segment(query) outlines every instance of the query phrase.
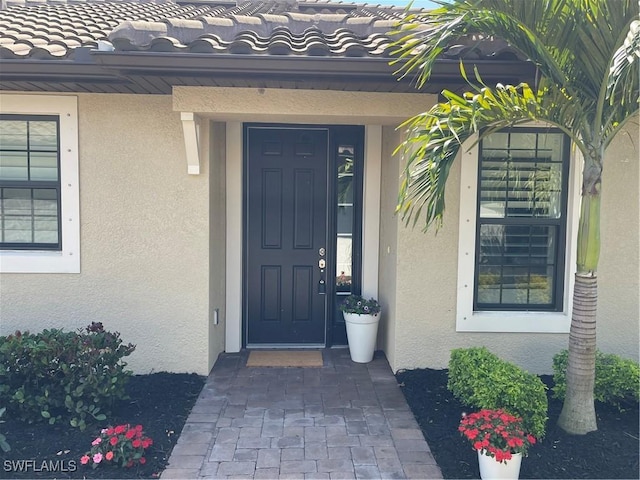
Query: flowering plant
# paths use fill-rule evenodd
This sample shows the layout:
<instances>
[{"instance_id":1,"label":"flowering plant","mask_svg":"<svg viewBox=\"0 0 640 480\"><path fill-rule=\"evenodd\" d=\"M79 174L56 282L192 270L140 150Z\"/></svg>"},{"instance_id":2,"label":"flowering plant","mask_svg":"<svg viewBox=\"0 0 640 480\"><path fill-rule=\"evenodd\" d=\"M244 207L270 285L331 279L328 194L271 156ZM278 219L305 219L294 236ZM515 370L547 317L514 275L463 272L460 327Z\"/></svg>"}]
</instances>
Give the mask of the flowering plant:
<instances>
[{"instance_id":1,"label":"flowering plant","mask_svg":"<svg viewBox=\"0 0 640 480\"><path fill-rule=\"evenodd\" d=\"M522 418L514 416L501 409L493 410L489 408L463 416L458 429L472 444L473 448L478 451L483 451L489 456L501 463L512 458L512 454L517 453L526 454L528 448L536 442L535 436L524 432L522 424Z\"/></svg>"},{"instance_id":2,"label":"flowering plant","mask_svg":"<svg viewBox=\"0 0 640 480\"><path fill-rule=\"evenodd\" d=\"M153 444L153 440L143 435L143 427L140 425L132 426L127 424L102 429L100 435L92 441L92 445L91 450L81 457L80 463L84 465L90 464L95 469L100 463L113 464L118 464L122 467L131 467L137 463L142 464L146 464L146 459L144 455L146 449Z\"/></svg>"},{"instance_id":3,"label":"flowering plant","mask_svg":"<svg viewBox=\"0 0 640 480\"><path fill-rule=\"evenodd\" d=\"M380 304L373 298L367 300L360 295L352 294L345 298L339 307L341 311L348 313L363 314L368 314L375 315L380 312L381 308Z\"/></svg>"}]
</instances>

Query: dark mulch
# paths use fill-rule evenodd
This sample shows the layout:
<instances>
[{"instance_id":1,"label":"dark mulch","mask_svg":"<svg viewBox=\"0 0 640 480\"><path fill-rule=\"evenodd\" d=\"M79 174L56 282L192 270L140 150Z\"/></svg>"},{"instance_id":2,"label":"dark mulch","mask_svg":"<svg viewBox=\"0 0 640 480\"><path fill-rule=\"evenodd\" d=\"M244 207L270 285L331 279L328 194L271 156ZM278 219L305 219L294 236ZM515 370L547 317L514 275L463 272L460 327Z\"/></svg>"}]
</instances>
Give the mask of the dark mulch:
<instances>
[{"instance_id":1,"label":"dark mulch","mask_svg":"<svg viewBox=\"0 0 640 480\"><path fill-rule=\"evenodd\" d=\"M0 432L4 433L11 447L11 452L1 453L0 478L157 478L166 466L169 455L176 442L188 415L204 384L205 378L194 374L155 373L149 375L133 376L126 387L130 399L119 403L114 409L108 423L112 425L126 423L143 425L145 435L151 437L155 443L147 450L147 463L127 469L110 466L100 466L95 469L80 464L79 458L91 448L91 441L98 436L100 429L106 426L107 422L89 425L84 432L61 423L52 426L45 423L29 424L7 418L5 423L0 423ZM30 464L18 462L32 460ZM47 471L48 467L58 471Z\"/></svg>"},{"instance_id":2,"label":"dark mulch","mask_svg":"<svg viewBox=\"0 0 640 480\"><path fill-rule=\"evenodd\" d=\"M615 408L600 404L596 405L598 431L582 436L570 436L557 427L556 423L563 404L552 397L549 389L549 417L545 439L529 449L529 457L524 457L519 478L553 479L557 478L626 479L639 479L639 412L637 404L631 405L622 413ZM468 442L461 437L457 429L462 412L472 410L461 405L446 388L447 370L422 369L397 373L397 378L438 464L441 468L444 478L479 478L477 455ZM552 377L541 376L547 386L552 386Z\"/></svg>"}]
</instances>

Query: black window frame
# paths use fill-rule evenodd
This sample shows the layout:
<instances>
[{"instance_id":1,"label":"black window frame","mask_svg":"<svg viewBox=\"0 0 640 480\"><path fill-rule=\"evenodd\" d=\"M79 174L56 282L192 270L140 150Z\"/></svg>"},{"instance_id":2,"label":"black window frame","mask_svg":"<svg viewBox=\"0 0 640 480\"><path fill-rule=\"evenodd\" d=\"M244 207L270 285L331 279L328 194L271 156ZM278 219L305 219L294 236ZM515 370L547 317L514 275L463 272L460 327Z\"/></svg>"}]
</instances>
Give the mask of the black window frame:
<instances>
[{"instance_id":1,"label":"black window frame","mask_svg":"<svg viewBox=\"0 0 640 480\"><path fill-rule=\"evenodd\" d=\"M546 134L559 134L563 135L562 156L562 177L560 197L561 206L559 218L527 216L529 217L510 217L506 215L502 218L482 218L480 214L481 210L483 145L483 140L479 141L476 202L476 215L474 273L473 310L478 312L493 311L512 311L517 312L536 311L561 312L564 308L564 300L567 234L568 222L568 199L570 164L570 138L558 128L544 127L519 127L498 131L494 133L534 133L538 136ZM481 229L484 225L525 226L554 227L556 236L554 284L552 291L552 301L548 304L522 303L500 303L478 302L478 296L479 276L480 270Z\"/></svg>"},{"instance_id":2,"label":"black window frame","mask_svg":"<svg viewBox=\"0 0 640 480\"><path fill-rule=\"evenodd\" d=\"M62 251L62 212L61 163L60 126L60 115L9 114L0 114L0 122L5 121L51 121L56 123L56 136L57 148L56 152L57 170L57 180L4 180L0 177L0 191L5 188L18 188L32 190L55 190L56 194L57 212L57 224L58 230L57 235L58 243L16 242L3 242L4 230L4 226L0 223L0 250L39 251ZM30 156L31 152L38 152L41 150L35 149L31 149L28 144L26 151L27 155L27 170L30 176ZM15 152L24 150L4 149L0 143L0 152L4 151ZM4 222L4 216L0 210L0 222ZM2 208L2 202L0 202L0 208Z\"/></svg>"}]
</instances>

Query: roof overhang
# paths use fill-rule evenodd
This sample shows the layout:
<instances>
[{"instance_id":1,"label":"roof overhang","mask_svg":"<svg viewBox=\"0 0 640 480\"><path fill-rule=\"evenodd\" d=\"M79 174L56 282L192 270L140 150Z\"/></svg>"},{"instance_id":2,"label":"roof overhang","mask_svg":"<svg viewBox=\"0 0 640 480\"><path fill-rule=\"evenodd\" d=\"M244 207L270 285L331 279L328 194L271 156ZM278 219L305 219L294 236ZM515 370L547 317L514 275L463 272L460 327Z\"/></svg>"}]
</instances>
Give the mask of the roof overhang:
<instances>
[{"instance_id":1,"label":"roof overhang","mask_svg":"<svg viewBox=\"0 0 640 480\"><path fill-rule=\"evenodd\" d=\"M35 91L55 91L58 87L63 91L71 91L76 84L78 91L98 92L170 94L172 85L198 86L287 87L316 89L405 92L416 91L413 78L400 78L394 73L399 65L389 65L389 58L353 57L312 57L265 55L166 53L160 52L108 52L93 50L85 62L66 60L3 60L0 75L0 89ZM470 60L463 62L469 72L476 66L485 83L517 83L534 79L535 69L533 63L516 60ZM457 91L466 84L460 73L460 61L443 59L436 62L429 83L422 91L429 93L438 93L444 88Z\"/></svg>"}]
</instances>

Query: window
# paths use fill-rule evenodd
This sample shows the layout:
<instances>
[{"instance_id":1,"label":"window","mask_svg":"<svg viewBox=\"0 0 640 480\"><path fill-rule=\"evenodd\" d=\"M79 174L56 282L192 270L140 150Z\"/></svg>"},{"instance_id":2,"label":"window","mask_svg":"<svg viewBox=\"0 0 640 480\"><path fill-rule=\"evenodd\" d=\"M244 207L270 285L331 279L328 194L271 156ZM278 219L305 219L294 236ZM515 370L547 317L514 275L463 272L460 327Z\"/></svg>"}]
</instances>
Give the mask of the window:
<instances>
[{"instance_id":1,"label":"window","mask_svg":"<svg viewBox=\"0 0 640 480\"><path fill-rule=\"evenodd\" d=\"M575 263L575 237L577 217L574 213L577 202L576 167L570 163L570 140L558 129L544 128L517 128L488 135L476 146L463 154L461 181L460 231L458 281L457 331L568 332L570 318L569 293L573 287L571 271Z\"/></svg>"},{"instance_id":2,"label":"window","mask_svg":"<svg viewBox=\"0 0 640 480\"><path fill-rule=\"evenodd\" d=\"M32 249L61 250L60 219L59 140L58 118L54 116L34 116L0 115L0 249Z\"/></svg>"},{"instance_id":3,"label":"window","mask_svg":"<svg viewBox=\"0 0 640 480\"><path fill-rule=\"evenodd\" d=\"M35 95L7 95L1 95L0 130L0 270L4 273L79 273L79 219L77 103L76 97Z\"/></svg>"},{"instance_id":4,"label":"window","mask_svg":"<svg viewBox=\"0 0 640 480\"><path fill-rule=\"evenodd\" d=\"M565 234L568 173L568 142L563 133L556 131L520 131L491 134L481 142L479 155L476 242L476 272L474 298L474 310L562 310L564 261L564 242Z\"/></svg>"}]
</instances>

